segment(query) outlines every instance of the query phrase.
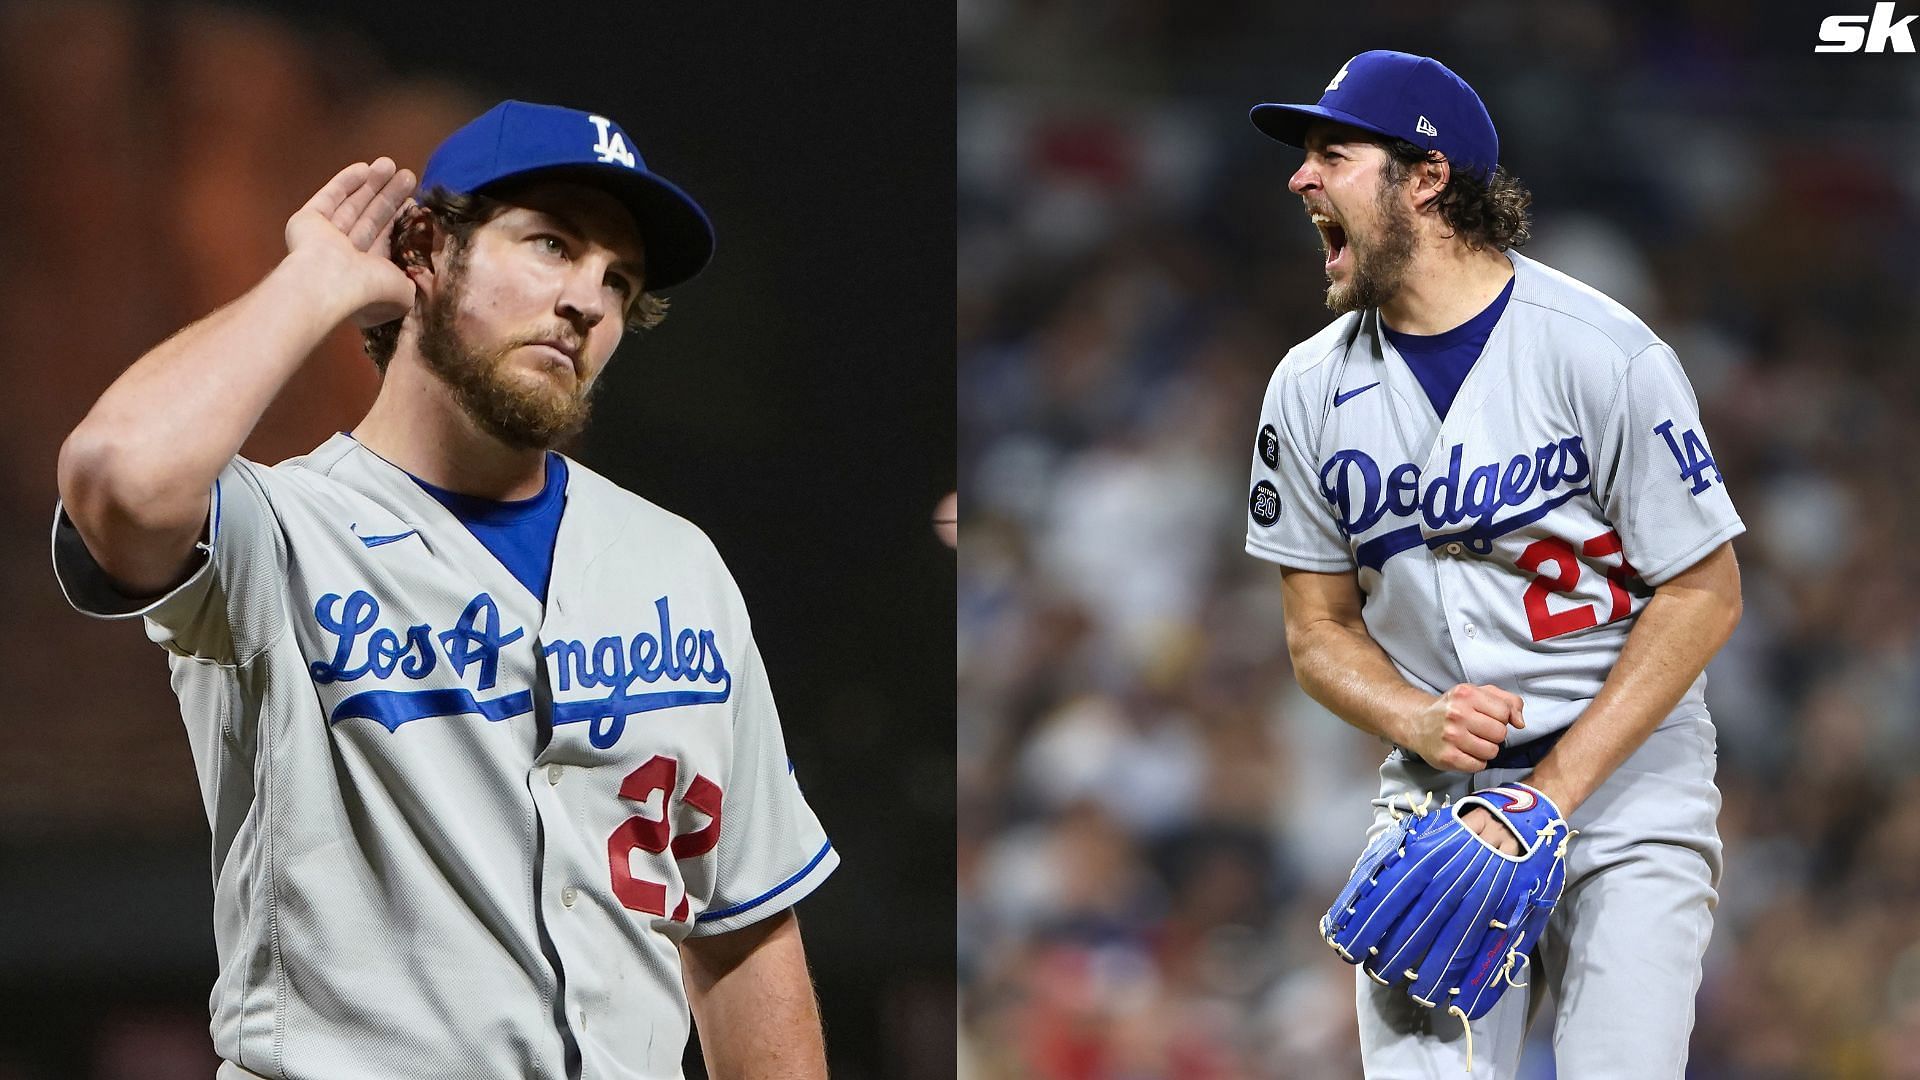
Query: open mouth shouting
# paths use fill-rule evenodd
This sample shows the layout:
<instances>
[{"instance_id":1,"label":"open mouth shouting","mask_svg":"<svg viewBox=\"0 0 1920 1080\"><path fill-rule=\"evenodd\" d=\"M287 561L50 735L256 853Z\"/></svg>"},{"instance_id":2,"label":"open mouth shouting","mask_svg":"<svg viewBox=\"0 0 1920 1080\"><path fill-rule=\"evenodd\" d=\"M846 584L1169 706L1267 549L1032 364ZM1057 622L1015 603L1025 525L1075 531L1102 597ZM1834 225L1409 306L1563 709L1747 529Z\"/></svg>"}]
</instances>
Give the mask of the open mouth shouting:
<instances>
[{"instance_id":1,"label":"open mouth shouting","mask_svg":"<svg viewBox=\"0 0 1920 1080\"><path fill-rule=\"evenodd\" d=\"M1347 259L1348 248L1346 231L1344 227L1327 214L1317 211L1310 214L1310 219L1320 232L1324 250L1326 255L1325 270L1330 274Z\"/></svg>"}]
</instances>

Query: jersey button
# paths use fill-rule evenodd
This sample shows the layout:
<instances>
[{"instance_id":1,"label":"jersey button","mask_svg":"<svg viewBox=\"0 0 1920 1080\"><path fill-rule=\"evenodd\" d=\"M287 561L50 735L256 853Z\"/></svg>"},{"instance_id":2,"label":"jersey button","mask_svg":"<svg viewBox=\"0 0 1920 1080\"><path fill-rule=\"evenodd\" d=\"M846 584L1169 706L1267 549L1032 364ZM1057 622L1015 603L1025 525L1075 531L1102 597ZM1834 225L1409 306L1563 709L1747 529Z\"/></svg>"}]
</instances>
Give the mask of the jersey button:
<instances>
[{"instance_id":1,"label":"jersey button","mask_svg":"<svg viewBox=\"0 0 1920 1080\"><path fill-rule=\"evenodd\" d=\"M561 901L565 907L570 908L575 904L577 897L577 891L575 887L571 886L567 886L561 890Z\"/></svg>"},{"instance_id":2,"label":"jersey button","mask_svg":"<svg viewBox=\"0 0 1920 1080\"><path fill-rule=\"evenodd\" d=\"M1464 625L1464 633L1470 638L1476 637L1477 631L1476 625L1470 622Z\"/></svg>"},{"instance_id":3,"label":"jersey button","mask_svg":"<svg viewBox=\"0 0 1920 1080\"><path fill-rule=\"evenodd\" d=\"M546 773L550 785L557 785L560 781L562 773L562 766L558 764L552 764L548 766Z\"/></svg>"},{"instance_id":4,"label":"jersey button","mask_svg":"<svg viewBox=\"0 0 1920 1080\"><path fill-rule=\"evenodd\" d=\"M1463 550L1462 545L1457 542L1453 542L1446 545L1445 551L1448 555L1457 556L1461 554Z\"/></svg>"}]
</instances>

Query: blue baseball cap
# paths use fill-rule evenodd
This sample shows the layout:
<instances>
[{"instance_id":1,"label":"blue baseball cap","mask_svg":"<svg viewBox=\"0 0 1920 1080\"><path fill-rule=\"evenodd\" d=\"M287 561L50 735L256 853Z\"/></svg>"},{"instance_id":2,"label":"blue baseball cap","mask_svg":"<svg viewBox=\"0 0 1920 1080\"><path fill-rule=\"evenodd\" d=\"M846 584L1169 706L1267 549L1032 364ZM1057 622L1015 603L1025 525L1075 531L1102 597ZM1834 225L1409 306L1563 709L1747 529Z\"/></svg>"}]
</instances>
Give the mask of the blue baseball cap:
<instances>
[{"instance_id":1,"label":"blue baseball cap","mask_svg":"<svg viewBox=\"0 0 1920 1080\"><path fill-rule=\"evenodd\" d=\"M504 181L534 178L570 180L602 188L620 200L633 215L644 246L645 288L650 291L671 287L694 277L709 261L715 245L713 227L702 208L676 185L648 170L625 131L606 117L566 108L511 100L502 102L448 136L431 155L417 186L424 193L438 187L455 194L484 193L486 188Z\"/></svg>"},{"instance_id":2,"label":"blue baseball cap","mask_svg":"<svg viewBox=\"0 0 1920 1080\"><path fill-rule=\"evenodd\" d=\"M1264 103L1249 112L1252 123L1270 137L1296 147L1304 147L1307 128L1315 118L1336 121L1380 135L1400 138L1424 149L1441 151L1454 168L1484 176L1491 173L1499 160L1499 139L1483 101L1463 79L1434 59L1395 51L1377 50L1356 55L1335 75L1316 105Z\"/></svg>"}]
</instances>

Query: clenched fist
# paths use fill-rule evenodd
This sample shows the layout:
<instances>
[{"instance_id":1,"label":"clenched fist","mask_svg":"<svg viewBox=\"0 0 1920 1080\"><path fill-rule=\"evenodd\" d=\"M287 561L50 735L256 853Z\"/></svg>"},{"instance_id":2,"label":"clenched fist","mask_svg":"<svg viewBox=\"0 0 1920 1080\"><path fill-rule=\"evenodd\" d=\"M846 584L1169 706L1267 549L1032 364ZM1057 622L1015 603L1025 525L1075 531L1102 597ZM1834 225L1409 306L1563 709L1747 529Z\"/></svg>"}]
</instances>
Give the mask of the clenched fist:
<instances>
[{"instance_id":1,"label":"clenched fist","mask_svg":"<svg viewBox=\"0 0 1920 1080\"><path fill-rule=\"evenodd\" d=\"M1481 771L1499 753L1509 728L1524 728L1523 701L1518 695L1495 686L1460 684L1449 689L1416 715L1401 744L1416 753L1436 769L1469 773Z\"/></svg>"}]
</instances>

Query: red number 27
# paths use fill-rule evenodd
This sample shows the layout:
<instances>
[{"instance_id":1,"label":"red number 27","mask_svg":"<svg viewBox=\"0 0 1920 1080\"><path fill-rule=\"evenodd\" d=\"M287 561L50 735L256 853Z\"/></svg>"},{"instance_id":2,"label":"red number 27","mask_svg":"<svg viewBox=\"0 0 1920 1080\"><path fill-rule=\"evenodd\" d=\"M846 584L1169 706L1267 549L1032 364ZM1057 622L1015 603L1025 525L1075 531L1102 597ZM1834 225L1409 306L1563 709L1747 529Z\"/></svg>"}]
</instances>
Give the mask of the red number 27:
<instances>
[{"instance_id":1,"label":"red number 27","mask_svg":"<svg viewBox=\"0 0 1920 1080\"><path fill-rule=\"evenodd\" d=\"M678 762L673 758L656 754L624 779L618 791L621 797L644 805L655 792L663 792L660 818L637 815L628 819L608 838L608 850L613 892L625 907L645 914L667 916L667 884L634 876L630 857L636 849L656 856L670 851L676 860L693 858L711 851L718 841L721 821L722 791L713 781L697 773L679 801L680 812L675 815L673 793L677 785ZM705 826L673 836L676 816L683 827L692 816L689 809L707 817ZM690 909L684 893L670 918L684 922Z\"/></svg>"},{"instance_id":2,"label":"red number 27","mask_svg":"<svg viewBox=\"0 0 1920 1080\"><path fill-rule=\"evenodd\" d=\"M1619 564L1606 570L1611 598L1611 608L1606 621L1616 621L1628 612L1630 600L1624 584L1638 575L1622 555L1622 542L1616 530L1610 531L1585 541L1577 553L1569 542L1551 537L1536 541L1522 552L1516 565L1538 575L1525 591L1524 601L1533 640L1540 641L1593 626L1599 621L1594 604L1582 604L1556 613L1548 608L1548 596L1554 593L1569 594L1578 584L1582 568L1579 555L1595 559L1621 555ZM1549 563L1555 568L1551 576L1542 570Z\"/></svg>"}]
</instances>

